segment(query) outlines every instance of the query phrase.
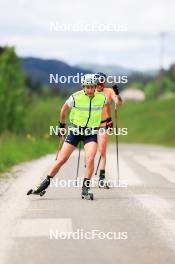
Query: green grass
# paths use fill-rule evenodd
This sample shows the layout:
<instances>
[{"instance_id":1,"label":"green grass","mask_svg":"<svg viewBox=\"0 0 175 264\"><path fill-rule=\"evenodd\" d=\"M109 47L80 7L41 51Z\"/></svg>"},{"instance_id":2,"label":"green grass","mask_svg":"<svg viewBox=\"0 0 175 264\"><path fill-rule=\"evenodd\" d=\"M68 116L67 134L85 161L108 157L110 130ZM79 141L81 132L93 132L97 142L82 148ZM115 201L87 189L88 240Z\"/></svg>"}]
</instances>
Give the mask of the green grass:
<instances>
[{"instance_id":1,"label":"green grass","mask_svg":"<svg viewBox=\"0 0 175 264\"><path fill-rule=\"evenodd\" d=\"M26 121L26 133L30 133L33 135L37 136L41 136L45 135L49 133L49 127L58 125L59 121L59 117L60 109L63 104L64 100L58 97L54 97L54 98L45 99L45 98L38 99L38 97L29 107L29 108Z\"/></svg>"},{"instance_id":2,"label":"green grass","mask_svg":"<svg viewBox=\"0 0 175 264\"><path fill-rule=\"evenodd\" d=\"M128 127L128 136L120 136L120 142L128 142L157 144L169 146L175 146L175 100L173 97L172 99L152 101L148 101L140 103L125 103L118 113L118 119L119 127Z\"/></svg>"},{"instance_id":3,"label":"green grass","mask_svg":"<svg viewBox=\"0 0 175 264\"><path fill-rule=\"evenodd\" d=\"M63 100L57 97L50 99L40 99L36 98L29 107L27 114L26 121L25 120L26 126L25 131L20 135L16 135L8 132L4 132L0 137L0 172L6 171L12 166L21 162L37 158L48 153L56 152L57 150L58 139L57 136L49 136L49 129L50 125L54 126L58 125L58 118L59 112L63 102Z\"/></svg>"},{"instance_id":4,"label":"green grass","mask_svg":"<svg viewBox=\"0 0 175 264\"><path fill-rule=\"evenodd\" d=\"M56 152L57 145L56 140L47 139L41 138L35 138L35 137L28 134L25 136L19 136L12 134L8 133L4 133L0 138L0 144L1 148L0 155L0 172L2 172L6 171L11 167L14 165L28 160L35 159L45 154L49 153Z\"/></svg>"}]
</instances>

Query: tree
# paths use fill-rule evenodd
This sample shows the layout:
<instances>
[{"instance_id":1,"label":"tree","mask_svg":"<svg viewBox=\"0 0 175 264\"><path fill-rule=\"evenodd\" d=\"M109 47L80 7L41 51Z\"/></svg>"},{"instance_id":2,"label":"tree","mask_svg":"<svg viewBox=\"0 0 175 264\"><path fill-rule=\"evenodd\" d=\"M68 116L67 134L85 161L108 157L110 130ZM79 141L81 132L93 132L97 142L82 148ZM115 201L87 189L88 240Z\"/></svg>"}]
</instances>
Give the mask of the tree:
<instances>
[{"instance_id":1,"label":"tree","mask_svg":"<svg viewBox=\"0 0 175 264\"><path fill-rule=\"evenodd\" d=\"M172 64L169 70L168 71L168 76L174 83L175 81L175 64Z\"/></svg>"},{"instance_id":2,"label":"tree","mask_svg":"<svg viewBox=\"0 0 175 264\"><path fill-rule=\"evenodd\" d=\"M5 130L13 131L14 132L19 132L24 127L25 113L26 91L25 83L25 79L22 71L20 66L20 62L19 58L15 54L14 48L10 47L5 47L0 55L0 114L1 118L0 127L0 133Z\"/></svg>"}]
</instances>

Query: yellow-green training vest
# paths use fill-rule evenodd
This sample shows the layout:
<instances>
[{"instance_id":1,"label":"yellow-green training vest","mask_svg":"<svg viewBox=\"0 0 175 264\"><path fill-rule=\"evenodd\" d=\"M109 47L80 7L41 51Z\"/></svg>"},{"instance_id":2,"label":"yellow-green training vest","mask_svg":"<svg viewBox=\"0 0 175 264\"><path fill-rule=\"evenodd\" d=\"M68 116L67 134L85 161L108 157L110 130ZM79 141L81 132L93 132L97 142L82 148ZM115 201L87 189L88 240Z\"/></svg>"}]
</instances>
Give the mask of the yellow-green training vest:
<instances>
[{"instance_id":1,"label":"yellow-green training vest","mask_svg":"<svg viewBox=\"0 0 175 264\"><path fill-rule=\"evenodd\" d=\"M73 94L72 95L72 96L74 100L74 105L71 110L70 115L70 122L75 125L83 127L93 128L98 127L100 126L102 109L105 103L106 98L104 94L99 92L95 92L93 97L89 97L89 96L85 94L84 89Z\"/></svg>"}]
</instances>

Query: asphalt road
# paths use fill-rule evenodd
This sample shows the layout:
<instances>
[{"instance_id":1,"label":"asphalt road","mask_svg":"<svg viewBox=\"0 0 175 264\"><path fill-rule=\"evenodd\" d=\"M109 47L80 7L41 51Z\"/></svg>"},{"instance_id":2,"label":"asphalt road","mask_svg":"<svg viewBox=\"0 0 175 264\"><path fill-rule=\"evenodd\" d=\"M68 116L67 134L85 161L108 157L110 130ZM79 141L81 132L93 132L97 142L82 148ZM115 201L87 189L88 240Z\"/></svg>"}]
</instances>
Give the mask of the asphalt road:
<instances>
[{"instance_id":1,"label":"asphalt road","mask_svg":"<svg viewBox=\"0 0 175 264\"><path fill-rule=\"evenodd\" d=\"M43 197L33 196L26 196L27 190L39 182L45 175L54 158L52 154L37 160L19 165L18 177L10 186L8 190L0 197L0 264L36 264L57 263L66 264L70 263L95 264L120 263L133 264L156 264L175 263L175 150L161 147L136 145L120 145L120 187L114 187L108 190L93 187L94 201L81 200L80 195L81 191L80 187L63 187L64 184L70 184L70 179L75 179L77 159L77 151L75 151L71 158L61 170L57 178L65 181L60 182L55 180L54 183ZM115 146L110 146L108 150L108 178L112 181L117 180ZM81 156L80 177L83 175L83 152ZM110 231L113 236L111 240L108 235ZM57 237L61 232L62 238ZM60 183L62 187L55 186Z\"/></svg>"}]
</instances>

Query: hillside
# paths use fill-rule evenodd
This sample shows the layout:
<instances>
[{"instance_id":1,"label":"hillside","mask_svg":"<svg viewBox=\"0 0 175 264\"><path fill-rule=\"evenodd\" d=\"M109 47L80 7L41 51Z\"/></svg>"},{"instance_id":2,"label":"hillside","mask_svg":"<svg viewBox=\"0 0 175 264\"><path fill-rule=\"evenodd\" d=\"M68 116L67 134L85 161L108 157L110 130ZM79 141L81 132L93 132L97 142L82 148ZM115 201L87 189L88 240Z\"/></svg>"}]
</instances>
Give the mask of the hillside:
<instances>
[{"instance_id":1,"label":"hillside","mask_svg":"<svg viewBox=\"0 0 175 264\"><path fill-rule=\"evenodd\" d=\"M78 73L86 73L89 71L88 70L80 68L81 67L75 67L71 66L64 62L59 60L47 60L36 58L29 57L25 58L21 58L21 61L22 67L27 76L31 77L29 78L34 82L39 82L43 85L50 85L49 80L49 74L57 74L60 76L65 75L63 76L75 75ZM72 83L68 85L66 84L55 84L52 86L56 87L59 86L59 88L68 89L74 88L78 85Z\"/></svg>"},{"instance_id":2,"label":"hillside","mask_svg":"<svg viewBox=\"0 0 175 264\"><path fill-rule=\"evenodd\" d=\"M94 72L104 72L108 75L126 75L128 76L135 73L139 73L138 71L134 71L130 69L123 67L115 65L105 65L95 64L85 63L81 63L83 64L78 64L74 66L79 67L83 69L90 69Z\"/></svg>"},{"instance_id":3,"label":"hillside","mask_svg":"<svg viewBox=\"0 0 175 264\"><path fill-rule=\"evenodd\" d=\"M129 81L133 79L132 76L137 76L133 78L135 79L134 80L139 78L137 77L144 73L142 73L128 69L123 67L112 65L108 65L104 66L99 64L84 64L76 65L72 66L62 61L49 59L49 60L42 59L38 58L29 57L25 58L21 58L21 61L22 67L27 76L33 81L31 82L38 82L42 84L40 85L50 85L49 82L49 74L57 74L60 76L64 75L65 76L73 76L79 73L100 72L104 72L108 75L118 76L119 75L123 76L121 75L129 76ZM62 83L51 85L58 88L58 85L60 89L70 89L77 88L77 84L75 84L72 82L69 84L60 84ZM122 88L122 83L121 86Z\"/></svg>"}]
</instances>

